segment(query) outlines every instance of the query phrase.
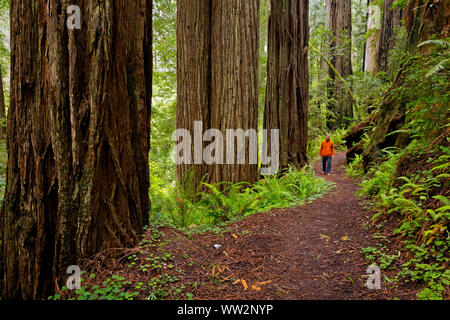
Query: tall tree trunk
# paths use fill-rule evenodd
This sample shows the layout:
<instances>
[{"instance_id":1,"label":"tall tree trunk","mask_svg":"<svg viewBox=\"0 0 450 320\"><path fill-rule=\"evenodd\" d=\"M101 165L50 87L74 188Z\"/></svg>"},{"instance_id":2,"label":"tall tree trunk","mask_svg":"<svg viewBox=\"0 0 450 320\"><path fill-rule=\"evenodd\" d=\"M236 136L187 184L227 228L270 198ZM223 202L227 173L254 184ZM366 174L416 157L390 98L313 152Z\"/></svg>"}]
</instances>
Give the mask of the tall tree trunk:
<instances>
[{"instance_id":1,"label":"tall tree trunk","mask_svg":"<svg viewBox=\"0 0 450 320\"><path fill-rule=\"evenodd\" d=\"M259 18L259 0L230 0L226 1L214 0L212 8L212 58L211 65L212 69L211 114L211 127L218 129L224 134L224 150L228 158L227 150L236 144L235 138L230 139L226 135L227 130L234 130L241 129L245 131L250 129L257 130L258 124L258 62ZM244 149L245 153L245 164L239 164L235 160L233 164L213 165L211 176L213 182L228 181L234 183L243 181L253 183L258 179L258 163L250 164L250 157L251 148L256 146L256 157L257 155L257 143L246 138ZM237 160L239 146L235 146L234 151L234 159Z\"/></svg>"},{"instance_id":2,"label":"tall tree trunk","mask_svg":"<svg viewBox=\"0 0 450 320\"><path fill-rule=\"evenodd\" d=\"M266 100L264 118L264 129L280 129L280 145L279 150L281 167L286 168L291 164L297 167L303 166L307 161L307 120L309 79L308 64L308 47L309 33L308 14L309 0L291 0L285 1L271 0L271 9L269 19L269 30L267 76ZM268 142L270 147L271 138L269 134Z\"/></svg>"},{"instance_id":3,"label":"tall tree trunk","mask_svg":"<svg viewBox=\"0 0 450 320\"><path fill-rule=\"evenodd\" d=\"M178 87L179 93L177 109L177 128L189 130L192 140L190 164L178 164L177 175L181 181L191 167L195 168L193 182L195 187L201 177L208 175L206 181L212 183L226 181L234 183L244 181L252 183L257 180L257 164L251 164L249 157L250 142L247 138L244 148L246 152L245 164L208 164L204 162L201 146L206 144L199 143L203 136L194 137L194 122L200 123L203 130L218 129L224 136L223 157L217 156L225 161L227 147L234 145L235 141L226 139L227 129L257 129L258 95L258 47L259 25L259 0L242 1L238 0L219 1L182 1L178 2ZM234 148L235 161L238 151ZM179 159L185 154L178 154Z\"/></svg>"},{"instance_id":4,"label":"tall tree trunk","mask_svg":"<svg viewBox=\"0 0 450 320\"><path fill-rule=\"evenodd\" d=\"M331 82L328 88L328 93L329 97L335 100L329 104L329 108L335 115L336 119L330 119L328 125L331 128L345 126L347 122L346 118L353 118L353 101L347 87L339 78L336 74L337 71L343 79L347 79L352 74L351 53L352 16L351 7L351 0L327 0L327 7L329 28L332 36L331 46L332 62L335 70L329 67L329 74Z\"/></svg>"},{"instance_id":5,"label":"tall tree trunk","mask_svg":"<svg viewBox=\"0 0 450 320\"><path fill-rule=\"evenodd\" d=\"M6 130L6 124L5 117L6 113L5 106L4 89L3 84L3 80L1 66L0 69L0 144L1 142L5 136Z\"/></svg>"},{"instance_id":6,"label":"tall tree trunk","mask_svg":"<svg viewBox=\"0 0 450 320\"><path fill-rule=\"evenodd\" d=\"M376 10L378 8L376 4L374 4L375 0L371 0L369 7L369 15L367 23L367 27L369 34L369 36L366 42L365 59L364 71L375 73L377 69L377 58L379 49L380 39L380 26L377 24L381 22L381 17L378 16L381 14L381 9Z\"/></svg>"},{"instance_id":7,"label":"tall tree trunk","mask_svg":"<svg viewBox=\"0 0 450 320\"><path fill-rule=\"evenodd\" d=\"M389 52L394 46L396 41L394 32L396 27L400 26L401 20L401 14L400 10L396 8L391 8L396 0L384 0L382 27L379 39L379 47L376 60L377 60L376 71L392 72L394 70L389 70L388 66L388 62Z\"/></svg>"},{"instance_id":8,"label":"tall tree trunk","mask_svg":"<svg viewBox=\"0 0 450 320\"><path fill-rule=\"evenodd\" d=\"M177 0L177 59L178 63L177 74L177 128L188 130L192 135L194 131L194 122L201 122L203 129L210 129L210 112L211 76L211 0ZM191 158L192 162L177 165L177 181L189 182L193 186L198 186L202 178L210 172L210 166L206 165L202 159L195 159ZM193 142L190 149L191 155L197 154L203 156L199 151L194 149ZM190 173L190 181L182 181L187 173ZM200 147L205 146L201 142Z\"/></svg>"},{"instance_id":9,"label":"tall tree trunk","mask_svg":"<svg viewBox=\"0 0 450 320\"><path fill-rule=\"evenodd\" d=\"M149 200L148 195L149 179L148 164L151 92L151 32L152 0L79 1L83 17L81 30L69 30L66 26L66 2L61 0L37 1L11 0L11 100L7 125L8 145L7 185L0 219L0 237L2 241L0 255L1 297L27 299L45 297L60 285L68 266L79 263L81 259L108 248L134 245L144 225L148 223Z\"/></svg>"}]
</instances>

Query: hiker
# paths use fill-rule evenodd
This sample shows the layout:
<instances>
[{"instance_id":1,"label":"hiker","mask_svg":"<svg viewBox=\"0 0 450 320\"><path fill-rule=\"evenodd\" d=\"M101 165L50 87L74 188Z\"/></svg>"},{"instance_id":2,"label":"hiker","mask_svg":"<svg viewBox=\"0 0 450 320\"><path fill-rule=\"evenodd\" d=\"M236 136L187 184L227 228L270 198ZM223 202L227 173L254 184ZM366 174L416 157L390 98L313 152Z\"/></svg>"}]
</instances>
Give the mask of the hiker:
<instances>
[{"instance_id":1,"label":"hiker","mask_svg":"<svg viewBox=\"0 0 450 320\"><path fill-rule=\"evenodd\" d=\"M334 143L332 142L330 138L330 134L327 134L326 138L321 144L320 152L320 156L322 156L322 161L323 167L322 165L323 170L323 174L326 174L331 175L331 171L332 157L334 157L335 153Z\"/></svg>"}]
</instances>

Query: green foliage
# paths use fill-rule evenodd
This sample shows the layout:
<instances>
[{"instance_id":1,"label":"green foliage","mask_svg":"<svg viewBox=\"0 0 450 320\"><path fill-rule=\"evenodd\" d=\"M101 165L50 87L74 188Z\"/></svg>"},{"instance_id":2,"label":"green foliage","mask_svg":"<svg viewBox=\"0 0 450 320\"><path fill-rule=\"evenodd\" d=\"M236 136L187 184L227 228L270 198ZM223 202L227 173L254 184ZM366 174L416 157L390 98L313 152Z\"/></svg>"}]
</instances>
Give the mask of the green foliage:
<instances>
[{"instance_id":1,"label":"green foliage","mask_svg":"<svg viewBox=\"0 0 450 320\"><path fill-rule=\"evenodd\" d=\"M364 173L362 165L362 156L360 155L356 155L354 160L351 162L347 168L347 176L357 179L363 177L364 175Z\"/></svg>"},{"instance_id":2,"label":"green foliage","mask_svg":"<svg viewBox=\"0 0 450 320\"><path fill-rule=\"evenodd\" d=\"M450 199L443 195L432 195L438 190L448 190L449 162L450 153L448 149L441 147L441 151L446 152L435 159L431 158L428 160L430 168L413 172L410 176L394 178L399 160L406 156L413 158L422 156L423 152L419 150L420 145L416 139L404 150L400 152L387 151L385 160L377 167L367 174L361 185L361 195L372 199L379 211L372 217L372 221L376 221L382 214L398 214L399 226L393 233L402 237L413 257L403 264L398 276L406 280L418 281L426 285L418 297L422 299L435 299L442 296L444 289L449 283L449 273L445 266L449 260L446 254L450 249L450 240L448 234L448 230L450 218ZM378 261L381 267L388 267L394 260L394 256L373 248L364 248L363 252L369 261ZM434 199L438 201L437 207L429 208L429 199ZM353 167L360 161L358 157L350 167L349 174L354 172Z\"/></svg>"},{"instance_id":3,"label":"green foliage","mask_svg":"<svg viewBox=\"0 0 450 320\"><path fill-rule=\"evenodd\" d=\"M175 299L193 299L192 293L187 292L187 284L181 284L180 270L175 270L175 265L172 255L162 249L161 234L158 228L160 225L156 224L149 231L140 242L138 246L138 250L133 250L127 257L128 263L126 267L128 270L120 271L120 275L113 275L102 280L103 272L101 269L97 274L91 272L89 276L81 278L81 289L71 290L64 286L60 292L48 298L50 300L132 300L136 299L157 300L170 298ZM87 275L86 271L82 271L81 275Z\"/></svg>"},{"instance_id":4,"label":"green foliage","mask_svg":"<svg viewBox=\"0 0 450 320\"><path fill-rule=\"evenodd\" d=\"M362 189L358 194L373 198L383 199L388 191L390 187L395 176L396 169L398 161L402 153L397 153L392 150L394 149L384 149L385 158L378 167L372 167L369 171L366 177L361 184ZM351 165L353 166L359 164L356 163Z\"/></svg>"},{"instance_id":5,"label":"green foliage","mask_svg":"<svg viewBox=\"0 0 450 320\"><path fill-rule=\"evenodd\" d=\"M265 212L274 208L285 208L298 206L324 195L334 184L317 177L309 166L299 171L291 167L283 177L267 176L252 186L245 183L230 184L225 182L214 185L202 183L198 190L193 190L189 188L175 188L176 193L169 196L171 198L165 200L172 204L164 209L172 211L165 218L170 217L169 223L178 227L213 225L218 225L256 213ZM154 213L154 219L164 219L161 214ZM206 189L208 191L197 191Z\"/></svg>"},{"instance_id":6,"label":"green foliage","mask_svg":"<svg viewBox=\"0 0 450 320\"><path fill-rule=\"evenodd\" d=\"M388 267L394 264L400 269L397 278L420 283L424 287L418 295L418 299L442 299L444 291L450 285L450 273L448 269L450 242L448 231L450 226L450 200L448 196L450 171L450 149L448 145L449 139L447 135L449 115L448 107L449 103L448 76L449 42L445 40L432 40L422 43L420 47L428 46L427 50L412 57L408 57L403 53L398 56L403 62L405 80L391 91L388 99L392 99L406 104L406 114L405 125L399 130L391 134L402 133L410 138L410 144L402 150L391 148L383 150L384 155L367 173L363 173L360 156L348 168L348 175L363 177L359 194L372 200L377 210L371 221L375 223L388 215L395 215L398 225L393 234L405 244L401 254L404 262L400 265L394 254L381 250L388 248L379 243L376 247L364 248L363 252L369 261L376 261L384 267Z\"/></svg>"}]
</instances>

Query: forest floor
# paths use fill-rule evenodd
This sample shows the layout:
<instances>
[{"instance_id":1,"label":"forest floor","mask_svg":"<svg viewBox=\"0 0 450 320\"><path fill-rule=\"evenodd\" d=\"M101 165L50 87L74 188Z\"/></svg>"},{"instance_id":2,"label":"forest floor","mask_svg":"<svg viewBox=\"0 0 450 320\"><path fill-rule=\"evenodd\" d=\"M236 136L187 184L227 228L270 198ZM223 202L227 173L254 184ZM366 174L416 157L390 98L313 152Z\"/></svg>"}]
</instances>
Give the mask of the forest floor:
<instances>
[{"instance_id":1,"label":"forest floor","mask_svg":"<svg viewBox=\"0 0 450 320\"><path fill-rule=\"evenodd\" d=\"M100 253L86 264L83 269L95 274L95 278L87 279L87 287L100 283L108 277L119 276L135 284L140 288L135 299L180 299L189 298L205 300L264 300L268 299L289 300L327 299L332 300L375 299L415 299L418 290L413 283L391 282L395 275L395 270L381 270L381 289L370 289L366 287L368 263L360 250L364 248L377 246L376 241L372 236L374 232L381 232L389 239L396 221L387 221L381 230L368 224L373 212L364 208L361 201L355 193L359 187L351 178L347 177L345 169L346 161L344 152L339 152L333 160L333 174L324 178L335 183L337 187L321 198L297 208L287 209L275 209L269 212L253 215L220 228L215 232L187 233L168 227L151 226L146 232L140 246L130 249L119 249L111 260L107 254ZM321 163L317 162L314 167L317 174L321 174ZM151 284L166 284L162 290Z\"/></svg>"},{"instance_id":2,"label":"forest floor","mask_svg":"<svg viewBox=\"0 0 450 320\"><path fill-rule=\"evenodd\" d=\"M195 287L190 289L195 299L369 299L414 299L416 291L411 285L388 282L389 275L381 271L381 290L372 290L366 287L368 263L361 252L362 248L376 245L370 235L368 224L371 212L364 208L355 193L359 187L353 180L345 176L345 152L339 152L333 160L333 175L324 177L337 184L337 188L322 198L298 208L288 209L277 209L267 213L257 214L227 226L227 230L218 234L210 233L196 234L190 237L173 229L163 228L164 249L172 254L176 265L186 283L196 283ZM321 163L317 162L314 167L317 173L321 173Z\"/></svg>"}]
</instances>

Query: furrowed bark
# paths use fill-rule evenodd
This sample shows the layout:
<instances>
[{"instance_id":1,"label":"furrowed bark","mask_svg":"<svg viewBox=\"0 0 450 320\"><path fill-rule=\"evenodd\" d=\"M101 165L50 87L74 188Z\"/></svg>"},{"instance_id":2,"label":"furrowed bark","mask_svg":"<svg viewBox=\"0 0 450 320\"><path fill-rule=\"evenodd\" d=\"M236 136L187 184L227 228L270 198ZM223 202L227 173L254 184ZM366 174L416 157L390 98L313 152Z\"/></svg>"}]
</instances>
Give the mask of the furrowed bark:
<instances>
[{"instance_id":1,"label":"furrowed bark","mask_svg":"<svg viewBox=\"0 0 450 320\"><path fill-rule=\"evenodd\" d=\"M332 57L331 61L334 67L343 79L347 79L352 73L351 54L351 39L352 29L351 0L327 0L328 23L332 38L331 45ZM331 128L341 127L346 125L348 121L347 118L353 118L353 99L346 88L344 83L336 76L335 71L330 68L329 73L330 82L328 85L328 96L335 101L330 102L328 108L335 113L335 119L329 119L328 126Z\"/></svg>"},{"instance_id":2,"label":"furrowed bark","mask_svg":"<svg viewBox=\"0 0 450 320\"><path fill-rule=\"evenodd\" d=\"M396 27L400 26L401 22L401 14L400 10L392 7L395 1L396 0L384 0L382 27L379 40L379 48L376 59L377 63L376 65L377 71L391 72L391 73L395 70L390 70L388 65L389 51L392 50L395 44L395 31Z\"/></svg>"},{"instance_id":3,"label":"furrowed bark","mask_svg":"<svg viewBox=\"0 0 450 320\"><path fill-rule=\"evenodd\" d=\"M272 0L269 21L269 29L267 75L266 100L264 118L264 129L269 130L268 143L270 151L271 139L270 130L275 129L280 130L280 167L285 168L292 164L299 168L307 163L307 119L309 82L308 61L308 45L309 35L308 12L309 4L307 0L297 1L292 0L286 1Z\"/></svg>"},{"instance_id":4,"label":"furrowed bark","mask_svg":"<svg viewBox=\"0 0 450 320\"><path fill-rule=\"evenodd\" d=\"M195 189L203 176L205 182L212 183L227 181L232 183L246 181L251 183L257 180L257 164L249 164L249 141L245 146L246 156L244 164L205 164L202 151L209 143L197 143L197 151L194 142L194 122L201 122L202 136L197 138L202 140L204 132L209 129L218 129L224 137L223 156L222 160L225 163L227 143L235 143L226 139L226 129L257 129L258 91L258 58L259 0L243 1L238 0L220 1L192 1L182 0L177 3L178 9L178 68L177 72L178 80L177 128L188 130L191 137L191 163L177 165L177 177L180 182L188 182ZM189 170L194 170L191 181L184 181ZM235 147L235 157L237 152Z\"/></svg>"},{"instance_id":5,"label":"furrowed bark","mask_svg":"<svg viewBox=\"0 0 450 320\"><path fill-rule=\"evenodd\" d=\"M211 66L211 0L200 0L196 1L188 0L178 0L177 5L177 57L178 61L177 76L177 128L188 130L193 136L194 130L194 123L197 121L201 122L204 130L211 128L210 121ZM199 164L189 163L177 165L177 180L181 182L187 173L192 174L191 181L184 181L190 183L194 186L198 186L202 178L210 172L210 167L203 163L202 158ZM192 142L191 154L194 155L195 150Z\"/></svg>"},{"instance_id":6,"label":"furrowed bark","mask_svg":"<svg viewBox=\"0 0 450 320\"><path fill-rule=\"evenodd\" d=\"M5 114L6 116L5 103L4 91L3 82L2 71L0 67L0 122L1 120L0 127L0 142L4 139L6 131L6 127Z\"/></svg>"},{"instance_id":7,"label":"furrowed bark","mask_svg":"<svg viewBox=\"0 0 450 320\"><path fill-rule=\"evenodd\" d=\"M367 24L369 36L366 42L364 71L367 71L371 73L375 73L377 69L377 58L379 49L380 39L380 31L376 23L378 18L377 14L381 12L381 9L378 11L371 8L373 10L369 10L369 14ZM377 6L373 3L376 1L372 0L370 2L370 6Z\"/></svg>"},{"instance_id":8,"label":"furrowed bark","mask_svg":"<svg viewBox=\"0 0 450 320\"><path fill-rule=\"evenodd\" d=\"M234 140L230 141L225 137L227 129L257 130L258 113L258 51L259 29L259 0L231 0L227 1L215 0L212 6L212 43L211 66L212 70L211 111L211 127L218 129L224 134L225 152L229 144L235 144ZM253 183L258 179L258 164L249 164L250 141L246 138L245 149L245 164L234 164L212 165L211 179L215 182L226 181L234 183L243 181ZM234 147L235 159L237 159L237 148Z\"/></svg>"},{"instance_id":9,"label":"furrowed bark","mask_svg":"<svg viewBox=\"0 0 450 320\"><path fill-rule=\"evenodd\" d=\"M29 299L45 298L63 284L62 280L68 267L95 253L111 247L134 246L144 225L148 224L149 200L148 152L149 148L151 89L151 22L152 0L75 1L82 11L82 25L80 30L69 30L66 26L68 2L59 0L11 1L11 103L8 115L7 141L8 149L7 182L5 198L0 217L1 245L0 255L1 297Z\"/></svg>"}]
</instances>

